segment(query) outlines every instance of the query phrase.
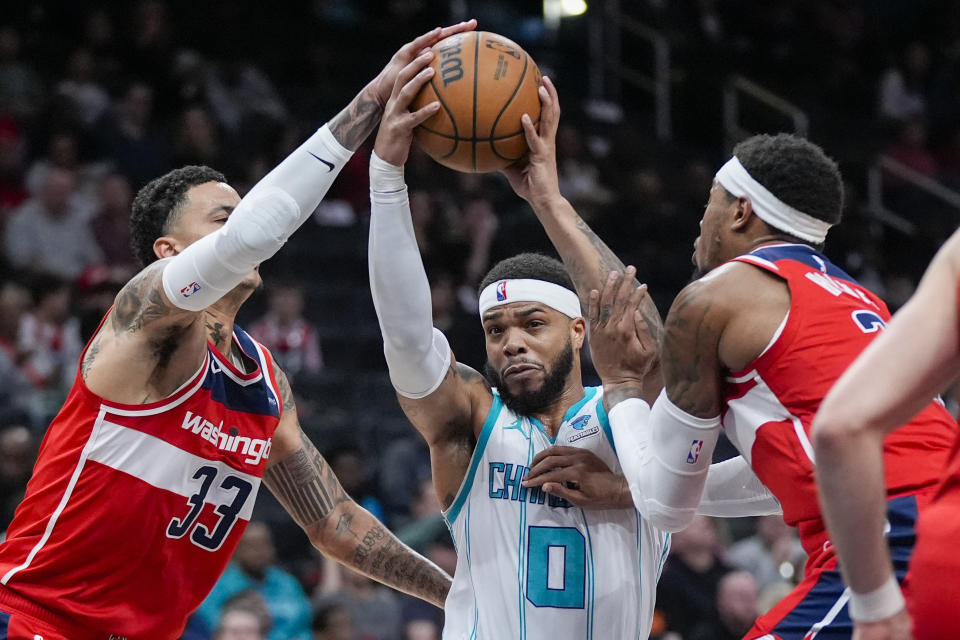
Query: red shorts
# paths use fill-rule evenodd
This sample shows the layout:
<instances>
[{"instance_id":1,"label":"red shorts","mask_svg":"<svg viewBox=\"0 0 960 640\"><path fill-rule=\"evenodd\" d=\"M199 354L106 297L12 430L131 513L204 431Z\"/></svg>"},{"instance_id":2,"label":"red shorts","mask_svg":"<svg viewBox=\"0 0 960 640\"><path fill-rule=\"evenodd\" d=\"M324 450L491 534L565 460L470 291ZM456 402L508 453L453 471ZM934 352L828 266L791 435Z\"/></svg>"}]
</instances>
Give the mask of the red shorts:
<instances>
[{"instance_id":1,"label":"red shorts","mask_svg":"<svg viewBox=\"0 0 960 640\"><path fill-rule=\"evenodd\" d=\"M918 539L910 567L910 589L907 595L909 611L913 621L913 632L915 640L955 640L960 637L960 620L957 616L957 608L960 603L960 556L955 550L960 537L960 495L950 494L941 498L922 512L918 525Z\"/></svg>"}]
</instances>

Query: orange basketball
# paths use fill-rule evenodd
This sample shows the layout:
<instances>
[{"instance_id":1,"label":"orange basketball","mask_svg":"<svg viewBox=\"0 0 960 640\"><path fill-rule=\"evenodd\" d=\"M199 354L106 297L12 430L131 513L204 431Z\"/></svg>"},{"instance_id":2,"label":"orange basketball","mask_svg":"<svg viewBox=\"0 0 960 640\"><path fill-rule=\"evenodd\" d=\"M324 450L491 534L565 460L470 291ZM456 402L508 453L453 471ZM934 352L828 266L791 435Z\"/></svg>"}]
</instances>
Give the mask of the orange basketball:
<instances>
[{"instance_id":1,"label":"orange basketball","mask_svg":"<svg viewBox=\"0 0 960 640\"><path fill-rule=\"evenodd\" d=\"M436 72L414 100L410 110L416 110L435 100L440 102L442 108L415 130L415 138L425 151L439 163L458 171L483 173L497 170L521 158L528 149L520 119L523 113L528 113L535 123L539 123L540 103L538 92L541 75L535 62L519 45L500 35L483 31L456 34L435 44L432 49L435 55L430 64Z\"/></svg>"}]
</instances>

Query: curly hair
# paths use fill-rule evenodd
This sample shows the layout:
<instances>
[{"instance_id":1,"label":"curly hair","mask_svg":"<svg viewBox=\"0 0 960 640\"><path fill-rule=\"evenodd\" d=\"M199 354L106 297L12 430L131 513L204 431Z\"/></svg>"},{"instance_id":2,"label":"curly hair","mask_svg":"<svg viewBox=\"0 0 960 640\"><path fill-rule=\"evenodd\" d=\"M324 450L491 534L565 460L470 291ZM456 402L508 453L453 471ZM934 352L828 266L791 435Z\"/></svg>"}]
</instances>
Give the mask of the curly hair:
<instances>
[{"instance_id":1,"label":"curly hair","mask_svg":"<svg viewBox=\"0 0 960 640\"><path fill-rule=\"evenodd\" d=\"M185 196L187 191L194 186L208 182L226 182L226 178L222 173L205 166L184 166L153 180L140 189L132 203L131 216L131 250L144 268L158 259L153 249L154 241L169 231L170 227L186 200Z\"/></svg>"},{"instance_id":2,"label":"curly hair","mask_svg":"<svg viewBox=\"0 0 960 640\"><path fill-rule=\"evenodd\" d=\"M536 279L556 284L575 292L575 287L563 264L554 258L538 253L523 253L500 261L491 268L481 281L478 288L478 293L482 292L491 283L505 279Z\"/></svg>"},{"instance_id":3,"label":"curly hair","mask_svg":"<svg viewBox=\"0 0 960 640\"><path fill-rule=\"evenodd\" d=\"M836 162L826 155L821 147L799 136L788 134L768 135L754 135L734 147L733 153L751 176L784 203L815 218L834 224L839 223L842 217L843 197L843 185L841 175Z\"/></svg>"}]
</instances>

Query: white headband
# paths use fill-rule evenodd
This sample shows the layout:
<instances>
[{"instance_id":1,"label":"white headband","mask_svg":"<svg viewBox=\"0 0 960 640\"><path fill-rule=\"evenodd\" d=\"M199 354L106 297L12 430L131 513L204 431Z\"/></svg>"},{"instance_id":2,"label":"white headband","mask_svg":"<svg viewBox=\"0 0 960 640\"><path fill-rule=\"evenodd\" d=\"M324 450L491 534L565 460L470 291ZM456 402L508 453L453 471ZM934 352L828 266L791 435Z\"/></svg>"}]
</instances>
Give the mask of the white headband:
<instances>
[{"instance_id":1,"label":"white headband","mask_svg":"<svg viewBox=\"0 0 960 640\"><path fill-rule=\"evenodd\" d=\"M735 156L722 166L714 178L734 197L749 197L754 211L760 219L774 227L806 241L819 244L824 242L831 224L811 216L788 205L780 200L752 177Z\"/></svg>"},{"instance_id":2,"label":"white headband","mask_svg":"<svg viewBox=\"0 0 960 640\"><path fill-rule=\"evenodd\" d=\"M571 318L582 317L579 299L576 293L560 285L536 279L509 279L494 282L484 288L479 297L479 311L481 316L490 308L515 302L540 302Z\"/></svg>"}]
</instances>

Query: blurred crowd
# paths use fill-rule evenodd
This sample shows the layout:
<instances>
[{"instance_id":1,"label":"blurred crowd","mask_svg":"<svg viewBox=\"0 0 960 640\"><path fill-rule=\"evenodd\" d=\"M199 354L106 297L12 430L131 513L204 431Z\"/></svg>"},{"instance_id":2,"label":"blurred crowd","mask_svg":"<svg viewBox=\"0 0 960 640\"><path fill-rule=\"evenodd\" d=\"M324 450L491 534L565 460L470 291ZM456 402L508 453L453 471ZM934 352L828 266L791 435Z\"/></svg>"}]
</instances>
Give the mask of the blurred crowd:
<instances>
[{"instance_id":1,"label":"blurred crowd","mask_svg":"<svg viewBox=\"0 0 960 640\"><path fill-rule=\"evenodd\" d=\"M128 221L132 196L146 181L183 164L207 164L225 173L241 194L356 93L403 39L452 18L450 3L427 1L290 2L282 16L244 3L144 0L128 3L25 1L6 9L0 21L0 381L0 530L7 526L24 491L40 440L76 375L78 356L124 282L139 269L130 251ZM674 49L674 140L657 142L645 100L624 89L622 119L591 118L583 66L587 53L586 18L566 20L557 34L529 27L541 3L459 3L485 20L480 27L517 39L556 81L565 110L557 145L562 191L625 263L635 264L663 313L690 275L692 243L714 172L726 153L720 110L722 85L732 72L741 73L795 102L811 116L811 136L841 163L847 184L846 220L828 239L827 254L896 307L907 298L934 250L956 225L956 214L894 175L884 176L886 205L918 227L911 236L878 222L866 208L866 170L881 152L949 187L960 188L960 15L950 2L877 3L854 0L775 0L759 5L745 0L642 1L622 8L668 36ZM367 147L355 154L323 204L263 272L267 286L242 312L239 322L270 348L294 384L303 425L350 493L409 544L452 573L456 556L431 486L428 450L401 414L390 387L366 279ZM192 621L185 638L427 640L439 638L443 612L385 588L319 557L276 501L264 491L233 564ZM476 284L493 263L518 251L553 251L531 212L498 175L454 174L415 150L406 171L414 226L430 279L435 324L446 332L459 360L481 370L486 357L476 311ZM660 584L654 636L682 640L736 638L800 576L804 559L795 535L778 517L728 521L702 518L675 538ZM640 44L627 39L622 53L640 58ZM527 11L525 20L495 20Z\"/></svg>"}]
</instances>

